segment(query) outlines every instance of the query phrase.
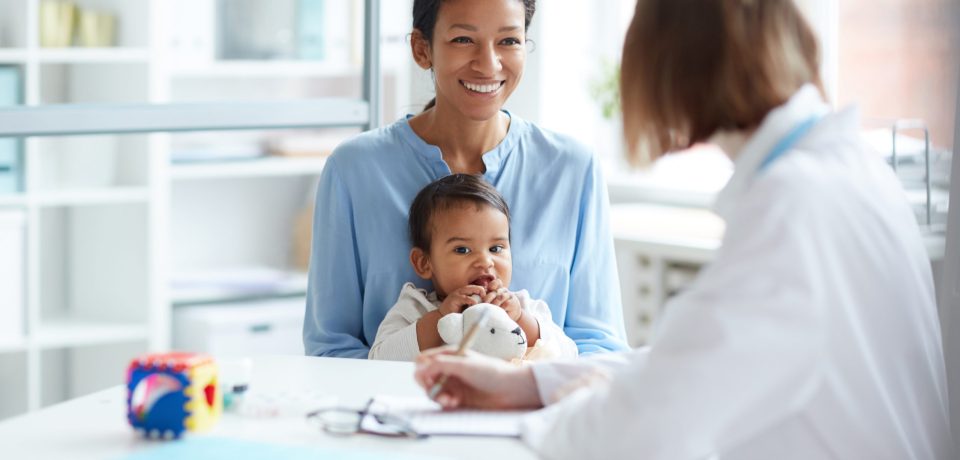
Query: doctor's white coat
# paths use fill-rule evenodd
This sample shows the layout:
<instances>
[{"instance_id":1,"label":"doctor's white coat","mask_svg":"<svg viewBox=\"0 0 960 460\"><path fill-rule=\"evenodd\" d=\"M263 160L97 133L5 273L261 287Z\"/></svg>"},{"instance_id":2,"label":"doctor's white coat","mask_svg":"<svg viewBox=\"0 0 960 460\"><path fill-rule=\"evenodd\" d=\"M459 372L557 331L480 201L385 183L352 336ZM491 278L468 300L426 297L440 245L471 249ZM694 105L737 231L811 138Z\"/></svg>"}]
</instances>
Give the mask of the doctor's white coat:
<instances>
[{"instance_id":1,"label":"doctor's white coat","mask_svg":"<svg viewBox=\"0 0 960 460\"><path fill-rule=\"evenodd\" d=\"M579 390L526 418L522 439L546 458L597 459L941 459L952 458L944 364L930 264L913 215L893 171L860 141L858 115L854 109L830 114L814 87L805 87L767 117L736 158L734 176L719 197L716 208L728 225L720 251L689 289L671 301L649 349L601 359L539 364L533 367L543 401L552 403L558 388L599 366L612 371L610 383ZM757 169L776 143L800 123L814 115L825 115L792 149L761 172Z\"/></svg>"}]
</instances>

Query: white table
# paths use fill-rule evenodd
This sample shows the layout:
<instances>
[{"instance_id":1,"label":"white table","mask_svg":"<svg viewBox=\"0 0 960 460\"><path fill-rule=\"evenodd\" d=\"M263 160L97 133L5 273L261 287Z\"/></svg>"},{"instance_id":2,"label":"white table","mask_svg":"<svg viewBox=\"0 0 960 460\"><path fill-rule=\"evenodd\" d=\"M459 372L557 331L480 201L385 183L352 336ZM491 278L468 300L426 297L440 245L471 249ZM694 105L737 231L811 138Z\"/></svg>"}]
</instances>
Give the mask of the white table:
<instances>
[{"instance_id":1,"label":"white table","mask_svg":"<svg viewBox=\"0 0 960 460\"><path fill-rule=\"evenodd\" d=\"M142 438L127 424L125 413L125 388L118 386L0 422L0 457L7 459L114 459L160 444ZM370 435L332 436L307 423L303 416L258 417L226 413L212 430L204 433L185 433L187 437L211 436L328 449L352 449L387 456L392 454L421 455L437 458L477 459L506 458L520 460L536 457L520 440L505 438L458 437L432 437L421 440L393 439ZM327 395L338 398L338 405L360 408L374 394L387 394L403 396L421 395L422 391L413 381L413 363L404 363L292 356L261 356L252 358L251 392L296 394L307 393ZM122 383L125 369L117 369L118 383Z\"/></svg>"}]
</instances>

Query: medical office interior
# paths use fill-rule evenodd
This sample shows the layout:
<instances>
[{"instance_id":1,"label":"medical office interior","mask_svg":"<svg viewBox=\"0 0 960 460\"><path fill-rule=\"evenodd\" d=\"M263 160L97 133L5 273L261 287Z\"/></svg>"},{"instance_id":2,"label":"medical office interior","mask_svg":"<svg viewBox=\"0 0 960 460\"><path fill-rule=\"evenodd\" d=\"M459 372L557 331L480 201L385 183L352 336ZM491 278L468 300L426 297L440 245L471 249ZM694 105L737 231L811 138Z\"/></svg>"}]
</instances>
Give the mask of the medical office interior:
<instances>
[{"instance_id":1,"label":"medical office interior","mask_svg":"<svg viewBox=\"0 0 960 460\"><path fill-rule=\"evenodd\" d=\"M421 110L434 90L428 73L413 64L409 48L411 0L381 0L375 30L364 0L0 0L0 106L193 103L214 115L245 104L262 103L264 120L302 112L303 100L330 99L320 125L291 128L206 124L214 129L149 132L122 133L124 120L116 120L117 132L0 138L0 422L122 383L130 359L147 351L187 350L234 358L267 353L303 355L302 331L314 190L326 157L342 139ZM716 251L725 227L709 206L732 172L729 160L713 146L697 146L681 155L670 155L646 170L633 170L625 163L616 103L619 50L634 6L634 0L541 0L531 29L525 76L506 109L543 127L569 134L593 147L605 166L626 328L631 346L643 346L655 330L667 300L688 285ZM822 72L829 102L836 108L858 103L864 116L863 134L901 179L921 227L940 292L942 319L960 305L949 296L958 286L958 216L950 215L951 171L956 172L958 76L957 33L949 0L798 0L819 35L823 53ZM363 99L371 117L357 117L355 106L329 98ZM377 62L369 62L365 39L379 43ZM364 74L376 77L377 91L365 91Z\"/></svg>"}]
</instances>

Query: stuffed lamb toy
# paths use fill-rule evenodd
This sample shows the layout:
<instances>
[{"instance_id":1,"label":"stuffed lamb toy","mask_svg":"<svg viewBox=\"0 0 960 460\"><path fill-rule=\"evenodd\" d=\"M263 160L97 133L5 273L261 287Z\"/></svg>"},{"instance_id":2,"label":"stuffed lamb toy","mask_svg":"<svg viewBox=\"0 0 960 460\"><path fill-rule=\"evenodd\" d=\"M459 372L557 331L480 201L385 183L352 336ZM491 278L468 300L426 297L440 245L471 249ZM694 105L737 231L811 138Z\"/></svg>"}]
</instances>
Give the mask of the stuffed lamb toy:
<instances>
[{"instance_id":1,"label":"stuffed lamb toy","mask_svg":"<svg viewBox=\"0 0 960 460\"><path fill-rule=\"evenodd\" d=\"M448 344L455 345L459 344L466 334L480 318L485 310L489 310L485 326L477 332L478 336L474 340L470 349L480 353L510 361L523 358L527 350L527 339L523 330L508 315L501 307L486 303L482 303L468 307L461 313L453 313L445 315L439 320L438 329L441 338Z\"/></svg>"}]
</instances>

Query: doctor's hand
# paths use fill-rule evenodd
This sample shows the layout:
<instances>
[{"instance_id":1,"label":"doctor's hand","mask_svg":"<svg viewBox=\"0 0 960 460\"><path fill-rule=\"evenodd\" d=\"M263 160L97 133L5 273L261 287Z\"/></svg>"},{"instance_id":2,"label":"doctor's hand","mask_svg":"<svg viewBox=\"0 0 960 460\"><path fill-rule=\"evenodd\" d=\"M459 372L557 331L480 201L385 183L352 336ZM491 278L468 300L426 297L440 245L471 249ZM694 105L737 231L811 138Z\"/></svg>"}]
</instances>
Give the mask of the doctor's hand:
<instances>
[{"instance_id":1,"label":"doctor's hand","mask_svg":"<svg viewBox=\"0 0 960 460\"><path fill-rule=\"evenodd\" d=\"M443 347L426 351L417 358L415 376L417 383L427 391L443 376L448 376L435 400L445 408L465 408L504 409L538 408L543 406L533 373L529 366L516 367L504 361L468 351L466 356L458 356L455 349L451 347Z\"/></svg>"}]
</instances>

